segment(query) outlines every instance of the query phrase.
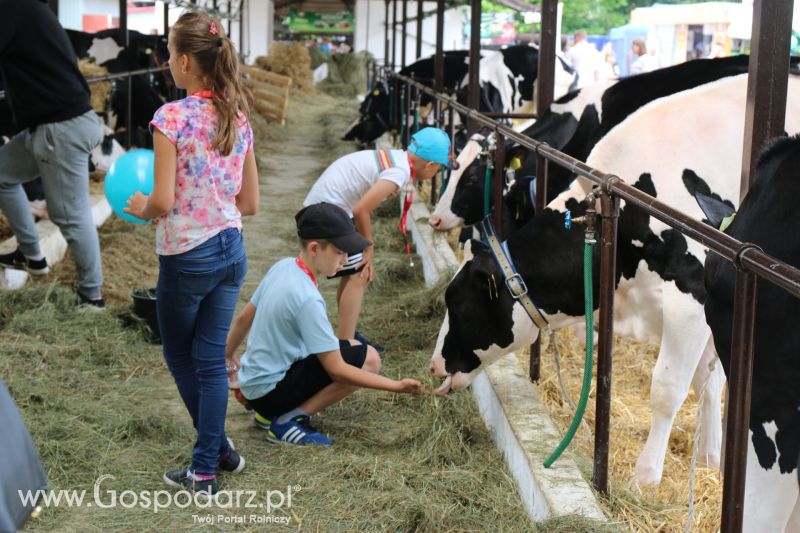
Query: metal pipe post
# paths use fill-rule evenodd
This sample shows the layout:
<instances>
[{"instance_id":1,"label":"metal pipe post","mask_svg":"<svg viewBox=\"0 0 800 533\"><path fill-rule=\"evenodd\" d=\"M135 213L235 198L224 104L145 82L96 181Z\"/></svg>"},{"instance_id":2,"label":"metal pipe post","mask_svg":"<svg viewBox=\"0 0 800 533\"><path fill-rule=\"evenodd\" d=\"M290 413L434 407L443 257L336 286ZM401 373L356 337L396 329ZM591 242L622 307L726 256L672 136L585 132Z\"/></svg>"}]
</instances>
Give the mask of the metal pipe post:
<instances>
[{"instance_id":1,"label":"metal pipe post","mask_svg":"<svg viewBox=\"0 0 800 533\"><path fill-rule=\"evenodd\" d=\"M443 84L444 67L443 50L444 16L444 0L437 0L436 31L436 46L434 64L435 75L434 90L441 93L444 89Z\"/></svg>"},{"instance_id":2,"label":"metal pipe post","mask_svg":"<svg viewBox=\"0 0 800 533\"><path fill-rule=\"evenodd\" d=\"M505 178L504 174L505 170L505 137L499 132L495 132L495 139L494 168L494 210L493 221L498 237L502 240L508 236L504 234L502 223L503 201L503 193Z\"/></svg>"},{"instance_id":3,"label":"metal pipe post","mask_svg":"<svg viewBox=\"0 0 800 533\"><path fill-rule=\"evenodd\" d=\"M753 273L737 270L734 299L734 309L731 348L730 370L727 401L728 414L725 438L725 449L721 533L738 533L742 531L743 521L743 505L746 474L752 379L754 339L754 327L757 291L757 277Z\"/></svg>"},{"instance_id":4,"label":"metal pipe post","mask_svg":"<svg viewBox=\"0 0 800 533\"><path fill-rule=\"evenodd\" d=\"M407 50L407 22L408 20L407 3L408 0L402 0L402 38L401 51L402 55L401 60L401 68L405 68L406 64Z\"/></svg>"},{"instance_id":5,"label":"metal pipe post","mask_svg":"<svg viewBox=\"0 0 800 533\"><path fill-rule=\"evenodd\" d=\"M383 64L384 66L389 65L389 25L390 12L389 8L390 4L390 0L385 0L385 16L384 27L385 31L384 44L384 57Z\"/></svg>"},{"instance_id":6,"label":"metal pipe post","mask_svg":"<svg viewBox=\"0 0 800 533\"><path fill-rule=\"evenodd\" d=\"M745 196L755 170L757 157L766 141L770 138L783 135L786 106L790 48L791 25L793 10L793 0L755 0L753 7L752 34L746 106L742 172L740 191L740 199Z\"/></svg>"},{"instance_id":7,"label":"metal pipe post","mask_svg":"<svg viewBox=\"0 0 800 533\"><path fill-rule=\"evenodd\" d=\"M397 28L398 18L397 7L398 0L393 0L392 34L391 68L394 72L396 68L397 38Z\"/></svg>"},{"instance_id":8,"label":"metal pipe post","mask_svg":"<svg viewBox=\"0 0 800 533\"><path fill-rule=\"evenodd\" d=\"M471 4L471 25L469 57L468 85L469 89L468 98L468 107L475 110L479 110L480 106L479 63L480 65L480 30L481 8L481 0L470 0ZM479 127L472 121L468 121L468 131L473 134Z\"/></svg>"},{"instance_id":9,"label":"metal pipe post","mask_svg":"<svg viewBox=\"0 0 800 533\"><path fill-rule=\"evenodd\" d=\"M608 494L608 463L612 370L612 363L615 281L617 245L617 226L619 214L619 200L616 196L612 197L605 185L601 198L602 226L600 243L599 302L599 336L597 350L596 415L595 426L595 442L593 472L593 484L596 490L602 494Z\"/></svg>"},{"instance_id":10,"label":"metal pipe post","mask_svg":"<svg viewBox=\"0 0 800 533\"><path fill-rule=\"evenodd\" d=\"M417 11L416 15L417 19L416 36L416 58L420 59L422 55L422 37L423 15L423 0L417 0L416 7L417 5Z\"/></svg>"}]
</instances>

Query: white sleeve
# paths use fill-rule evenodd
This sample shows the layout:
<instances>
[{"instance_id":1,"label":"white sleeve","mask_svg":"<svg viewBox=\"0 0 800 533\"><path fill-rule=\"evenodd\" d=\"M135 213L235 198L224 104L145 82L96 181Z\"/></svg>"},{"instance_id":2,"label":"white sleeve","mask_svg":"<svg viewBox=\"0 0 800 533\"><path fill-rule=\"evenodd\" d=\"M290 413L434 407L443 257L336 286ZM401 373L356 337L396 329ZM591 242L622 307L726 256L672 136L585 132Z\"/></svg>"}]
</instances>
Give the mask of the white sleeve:
<instances>
[{"instance_id":1,"label":"white sleeve","mask_svg":"<svg viewBox=\"0 0 800 533\"><path fill-rule=\"evenodd\" d=\"M386 180L396 184L401 190L405 185L410 175L403 169L399 167L393 167L383 171L379 175L379 179Z\"/></svg>"}]
</instances>

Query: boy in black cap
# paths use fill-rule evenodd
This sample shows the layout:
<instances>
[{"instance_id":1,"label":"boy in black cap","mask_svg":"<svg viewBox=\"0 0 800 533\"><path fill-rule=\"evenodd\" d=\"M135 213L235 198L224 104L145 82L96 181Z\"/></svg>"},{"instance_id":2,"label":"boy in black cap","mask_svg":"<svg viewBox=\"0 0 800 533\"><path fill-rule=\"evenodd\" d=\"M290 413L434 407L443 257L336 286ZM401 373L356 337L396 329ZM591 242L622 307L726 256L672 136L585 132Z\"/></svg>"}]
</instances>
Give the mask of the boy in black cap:
<instances>
[{"instance_id":1,"label":"boy in black cap","mask_svg":"<svg viewBox=\"0 0 800 533\"><path fill-rule=\"evenodd\" d=\"M316 280L319 275L332 276L344 265L348 255L362 250L371 243L359 234L345 211L329 203L317 203L304 208L295 216L301 247L299 257L283 259L271 267L249 302L234 321L229 334L226 351L229 369L237 369L241 392L258 414L257 423L268 431L267 440L297 444L331 445L331 440L310 425L310 417L363 387L389 391L417 394L423 391L422 385L414 379L395 380L378 375L381 364L377 351L371 347L338 340L327 318L325 302L318 290ZM239 365L234 353L248 332L247 347Z\"/></svg>"}]
</instances>

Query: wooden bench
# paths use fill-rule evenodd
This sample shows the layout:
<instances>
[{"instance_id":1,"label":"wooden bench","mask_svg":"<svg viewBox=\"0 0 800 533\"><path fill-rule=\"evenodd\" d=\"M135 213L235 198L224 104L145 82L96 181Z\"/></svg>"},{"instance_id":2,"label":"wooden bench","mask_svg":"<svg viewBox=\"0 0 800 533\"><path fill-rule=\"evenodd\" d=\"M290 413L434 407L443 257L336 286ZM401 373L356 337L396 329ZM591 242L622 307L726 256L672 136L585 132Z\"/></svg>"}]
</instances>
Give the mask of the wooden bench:
<instances>
[{"instance_id":1,"label":"wooden bench","mask_svg":"<svg viewBox=\"0 0 800 533\"><path fill-rule=\"evenodd\" d=\"M255 97L255 109L266 118L281 125L285 125L285 116L288 103L289 91L292 82L291 78L258 68L242 66L241 69Z\"/></svg>"}]
</instances>

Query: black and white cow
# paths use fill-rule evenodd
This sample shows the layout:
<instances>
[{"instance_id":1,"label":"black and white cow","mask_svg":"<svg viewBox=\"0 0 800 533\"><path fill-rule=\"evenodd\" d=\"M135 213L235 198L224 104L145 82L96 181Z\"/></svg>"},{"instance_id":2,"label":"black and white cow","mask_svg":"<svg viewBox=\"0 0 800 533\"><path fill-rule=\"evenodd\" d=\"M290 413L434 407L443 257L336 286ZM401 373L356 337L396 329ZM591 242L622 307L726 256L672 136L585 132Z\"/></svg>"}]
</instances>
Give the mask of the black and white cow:
<instances>
[{"instance_id":1,"label":"black and white cow","mask_svg":"<svg viewBox=\"0 0 800 533\"><path fill-rule=\"evenodd\" d=\"M698 414L702 428L698 453L701 462L718 466L721 441L720 401L723 378L720 369L708 370L715 359L714 347L702 312L706 296L703 279L705 252L702 246L633 207L623 206L619 222L614 333L661 345L652 380L650 402L653 414L649 435L635 468L636 481L642 485L659 483L672 422L692 383L697 388L708 382ZM701 220L702 215L692 193L706 189L727 200L738 198L747 75L730 77L649 103L604 137L595 147L587 161L590 166L619 175L661 201ZM520 306L504 291L489 292L493 277L497 287L503 287L502 276L485 245L473 240L465 247L464 262L446 290L447 312L432 359L431 370L444 381L438 392L466 387L483 367L505 354L528 345L540 333ZM563 229L566 210L577 216L585 209L580 204L591 188L585 179L576 179L569 189L550 202L545 210L508 238L508 249L532 297L555 329L583 321L582 268L583 228ZM800 79L793 76L789 81L786 129L800 132ZM597 257L595 253L595 291L597 291Z\"/></svg>"},{"instance_id":2,"label":"black and white cow","mask_svg":"<svg viewBox=\"0 0 800 533\"><path fill-rule=\"evenodd\" d=\"M696 60L624 79L618 82L610 81L594 84L570 93L553 103L541 119L522 133L580 160L584 161L600 139L634 112L651 101L699 86L724 77L745 73L748 68L748 56L738 56L729 58ZM477 160L474 170L464 169L460 179L451 179L444 193L437 204L429 222L435 229L444 231L463 225L472 225L484 217L483 196L485 160ZM536 174L537 155L521 147L507 146L506 151L506 166L516 159L515 177L526 179L517 188L527 193L530 178ZM554 198L568 187L574 177L572 173L562 167L550 165L548 175L547 198ZM530 203L528 195L522 194L518 199L523 205L510 198L507 208L517 215L516 225L523 224L533 213L523 208Z\"/></svg>"},{"instance_id":3,"label":"black and white cow","mask_svg":"<svg viewBox=\"0 0 800 533\"><path fill-rule=\"evenodd\" d=\"M92 60L112 73L165 66L169 58L164 36L143 34L135 31L129 31L129 45L125 45L124 34L118 29L110 29L95 33L88 33L71 30L66 30L78 58ZM151 141L148 131L148 125L155 112L166 101L172 82L168 72L134 76L131 80L132 97L131 122L133 144L140 146L149 146ZM108 120L109 125L115 132L126 127L126 110L128 95L128 83L123 79L114 83L110 106L113 117Z\"/></svg>"},{"instance_id":4,"label":"black and white cow","mask_svg":"<svg viewBox=\"0 0 800 533\"><path fill-rule=\"evenodd\" d=\"M800 314L800 301L774 285L758 280L757 294L752 394L748 441L743 532L800 532L800 519L797 480L794 473L800 452L800 334L796 322ZM800 268L800 238L796 232L796 199L800 197L800 137L777 139L761 154L750 190L742 202L734 219L725 232L738 240L757 244L767 253L779 260ZM705 260L705 285L708 296L705 305L705 315L712 332L717 353L727 375L730 366L735 268L712 252Z\"/></svg>"},{"instance_id":5,"label":"black and white cow","mask_svg":"<svg viewBox=\"0 0 800 533\"><path fill-rule=\"evenodd\" d=\"M364 144L369 144L388 131L391 119L390 114L391 103L388 88L380 80L366 96L360 107L360 117L348 129L342 136L342 140L354 140ZM444 52L444 65L443 80L445 91L454 92L468 73L468 51L457 50ZM402 69L399 74L413 78L426 85L433 87L435 74L434 65L434 56L416 61ZM425 104L427 100L420 102Z\"/></svg>"},{"instance_id":6,"label":"black and white cow","mask_svg":"<svg viewBox=\"0 0 800 533\"><path fill-rule=\"evenodd\" d=\"M497 51L481 51L480 69L480 97L479 110L486 112L503 112L524 111L532 105L535 92L535 82L538 69L538 48L526 45L516 45ZM343 136L343 140L357 140L367 145L388 130L389 101L382 86L368 95L361 107L361 118L349 128ZM469 58L466 51L445 52L444 85L447 90L457 89L457 100L462 104L467 105L467 78ZM575 86L578 77L567 63L560 58L556 63L555 82L555 97L563 95ZM413 64L400 71L401 75L412 76L428 86L433 86L434 66L434 57L429 57ZM381 100L382 104L370 100L371 95ZM424 97L421 102L424 106L426 102Z\"/></svg>"}]
</instances>

